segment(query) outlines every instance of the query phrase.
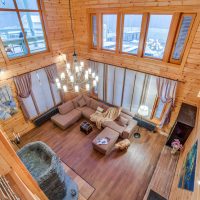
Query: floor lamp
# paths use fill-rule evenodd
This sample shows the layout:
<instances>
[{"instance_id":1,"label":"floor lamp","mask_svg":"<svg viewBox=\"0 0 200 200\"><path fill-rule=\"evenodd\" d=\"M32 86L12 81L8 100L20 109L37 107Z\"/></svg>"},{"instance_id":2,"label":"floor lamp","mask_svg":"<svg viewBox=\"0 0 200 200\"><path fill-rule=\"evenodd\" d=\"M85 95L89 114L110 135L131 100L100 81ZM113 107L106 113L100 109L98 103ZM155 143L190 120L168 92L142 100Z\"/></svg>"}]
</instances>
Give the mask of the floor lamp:
<instances>
[{"instance_id":1,"label":"floor lamp","mask_svg":"<svg viewBox=\"0 0 200 200\"><path fill-rule=\"evenodd\" d=\"M140 105L139 109L138 110L138 114L140 117L139 121L138 122L138 129L136 133L134 135L135 138L140 138L141 137L140 130L140 124L139 124L142 120L143 117L147 117L149 114L149 110L148 106L144 105Z\"/></svg>"}]
</instances>

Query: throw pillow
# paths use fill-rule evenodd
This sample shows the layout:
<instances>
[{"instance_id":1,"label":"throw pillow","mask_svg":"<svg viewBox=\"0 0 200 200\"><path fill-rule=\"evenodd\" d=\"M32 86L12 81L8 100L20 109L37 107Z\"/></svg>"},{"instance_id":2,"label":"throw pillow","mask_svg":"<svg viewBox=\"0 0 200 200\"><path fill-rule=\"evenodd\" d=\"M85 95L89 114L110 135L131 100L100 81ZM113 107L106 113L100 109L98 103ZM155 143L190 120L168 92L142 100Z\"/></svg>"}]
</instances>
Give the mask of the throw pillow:
<instances>
[{"instance_id":1,"label":"throw pillow","mask_svg":"<svg viewBox=\"0 0 200 200\"><path fill-rule=\"evenodd\" d=\"M97 108L99 105L97 101L93 99L91 99L90 107L94 110L97 110Z\"/></svg>"},{"instance_id":2,"label":"throw pillow","mask_svg":"<svg viewBox=\"0 0 200 200\"><path fill-rule=\"evenodd\" d=\"M83 95L84 100L85 100L88 107L90 107L91 99L91 98L86 95Z\"/></svg>"},{"instance_id":3,"label":"throw pillow","mask_svg":"<svg viewBox=\"0 0 200 200\"><path fill-rule=\"evenodd\" d=\"M117 123L121 126L125 126L124 127L128 125L129 120L121 116L120 115L117 119Z\"/></svg>"},{"instance_id":4,"label":"throw pillow","mask_svg":"<svg viewBox=\"0 0 200 200\"><path fill-rule=\"evenodd\" d=\"M73 103L75 108L79 107L78 103L78 99L79 101L82 97L82 95L80 95L78 96L72 100Z\"/></svg>"},{"instance_id":5,"label":"throw pillow","mask_svg":"<svg viewBox=\"0 0 200 200\"><path fill-rule=\"evenodd\" d=\"M85 100L83 99L85 98L80 98L82 99L78 100L78 104L81 108L82 107L87 105Z\"/></svg>"},{"instance_id":6,"label":"throw pillow","mask_svg":"<svg viewBox=\"0 0 200 200\"><path fill-rule=\"evenodd\" d=\"M74 105L73 105L72 101L69 101L65 103L58 107L59 113L63 115L66 114L74 109Z\"/></svg>"}]
</instances>

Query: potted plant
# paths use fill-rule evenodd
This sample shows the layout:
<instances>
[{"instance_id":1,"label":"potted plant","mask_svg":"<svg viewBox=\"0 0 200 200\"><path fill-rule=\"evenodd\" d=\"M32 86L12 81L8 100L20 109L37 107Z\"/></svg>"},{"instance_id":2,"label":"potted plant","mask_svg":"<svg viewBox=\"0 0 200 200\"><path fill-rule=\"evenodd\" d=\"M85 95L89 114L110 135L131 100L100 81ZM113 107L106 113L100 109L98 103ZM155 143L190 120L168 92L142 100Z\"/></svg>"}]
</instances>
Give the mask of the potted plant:
<instances>
[{"instance_id":1,"label":"potted plant","mask_svg":"<svg viewBox=\"0 0 200 200\"><path fill-rule=\"evenodd\" d=\"M181 144L179 139L174 139L174 140L171 144L172 148L171 152L172 154L176 154L177 151L182 149L183 147L183 145Z\"/></svg>"}]
</instances>

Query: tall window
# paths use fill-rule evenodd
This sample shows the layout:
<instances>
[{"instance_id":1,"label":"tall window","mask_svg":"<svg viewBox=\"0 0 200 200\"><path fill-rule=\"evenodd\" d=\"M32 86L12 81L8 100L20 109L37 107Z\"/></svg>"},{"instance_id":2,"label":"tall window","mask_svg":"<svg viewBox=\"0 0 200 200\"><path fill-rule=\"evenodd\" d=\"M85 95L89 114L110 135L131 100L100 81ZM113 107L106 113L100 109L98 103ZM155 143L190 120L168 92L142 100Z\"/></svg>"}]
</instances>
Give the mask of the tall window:
<instances>
[{"instance_id":1,"label":"tall window","mask_svg":"<svg viewBox=\"0 0 200 200\"><path fill-rule=\"evenodd\" d=\"M46 42L42 19L41 18L41 10L37 0L8 0L0 2L0 38L2 42L4 48L7 55L10 59L28 55L47 50L47 46Z\"/></svg>"},{"instance_id":2,"label":"tall window","mask_svg":"<svg viewBox=\"0 0 200 200\"><path fill-rule=\"evenodd\" d=\"M102 34L103 39L102 44L102 48L108 50L116 50L116 38L117 22L117 14L103 14L103 16L102 21L103 19Z\"/></svg>"},{"instance_id":3,"label":"tall window","mask_svg":"<svg viewBox=\"0 0 200 200\"><path fill-rule=\"evenodd\" d=\"M122 52L124 52L132 54L137 54L138 52L138 50L140 39L141 26L142 20L142 15L126 14L124 16L123 39L122 46Z\"/></svg>"},{"instance_id":4,"label":"tall window","mask_svg":"<svg viewBox=\"0 0 200 200\"><path fill-rule=\"evenodd\" d=\"M180 62L182 58L185 47L188 39L192 24L193 23L194 15L182 15L181 18L181 22L179 28L178 35L177 33L176 41L174 47L174 49L172 53L171 61L176 63L180 63Z\"/></svg>"},{"instance_id":5,"label":"tall window","mask_svg":"<svg viewBox=\"0 0 200 200\"><path fill-rule=\"evenodd\" d=\"M97 16L96 15L92 15L92 44L93 48L96 48L97 46Z\"/></svg>"},{"instance_id":6,"label":"tall window","mask_svg":"<svg viewBox=\"0 0 200 200\"><path fill-rule=\"evenodd\" d=\"M149 23L148 32L146 40L146 44L144 54L144 56L146 56L161 59L163 58L164 53L170 27L171 22L172 18L172 15L150 15L150 19Z\"/></svg>"}]
</instances>

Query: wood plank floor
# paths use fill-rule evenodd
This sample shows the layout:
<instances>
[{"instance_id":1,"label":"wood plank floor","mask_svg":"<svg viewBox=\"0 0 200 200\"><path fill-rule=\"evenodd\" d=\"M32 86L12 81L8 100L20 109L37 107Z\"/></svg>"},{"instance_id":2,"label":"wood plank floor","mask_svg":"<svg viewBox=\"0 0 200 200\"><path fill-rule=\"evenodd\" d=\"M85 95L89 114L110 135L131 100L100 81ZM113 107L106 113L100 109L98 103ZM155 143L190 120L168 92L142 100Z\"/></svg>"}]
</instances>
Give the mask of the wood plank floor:
<instances>
[{"instance_id":1,"label":"wood plank floor","mask_svg":"<svg viewBox=\"0 0 200 200\"><path fill-rule=\"evenodd\" d=\"M95 190L89 199L92 200L142 200L147 189L156 166L163 147L167 138L157 133L149 132L143 129L141 133L141 138L139 139L131 138L131 145L127 152L112 151L109 155L104 156L92 149L92 141L100 131L94 128L93 132L88 135L81 133L79 129L79 125L83 119L64 131L63 131L56 126L50 121L39 127L22 137L21 147L30 142L39 140L48 144L58 155L64 163L65 163L92 186Z\"/></svg>"}]
</instances>

